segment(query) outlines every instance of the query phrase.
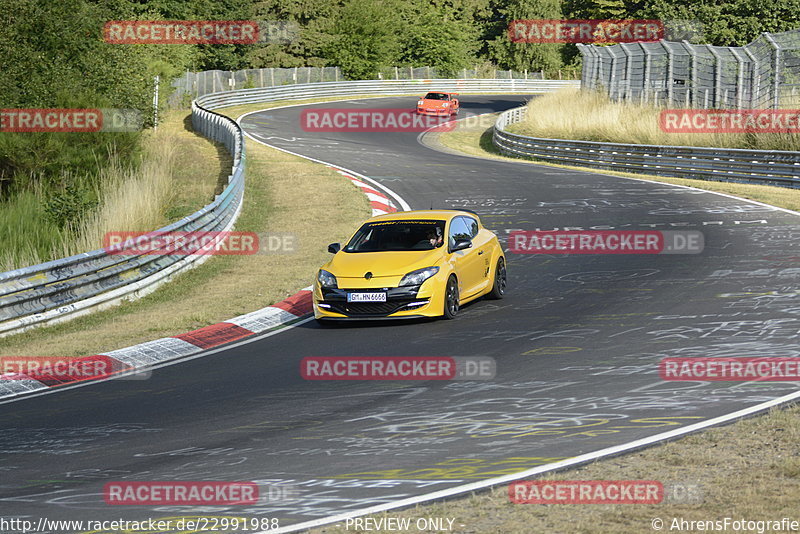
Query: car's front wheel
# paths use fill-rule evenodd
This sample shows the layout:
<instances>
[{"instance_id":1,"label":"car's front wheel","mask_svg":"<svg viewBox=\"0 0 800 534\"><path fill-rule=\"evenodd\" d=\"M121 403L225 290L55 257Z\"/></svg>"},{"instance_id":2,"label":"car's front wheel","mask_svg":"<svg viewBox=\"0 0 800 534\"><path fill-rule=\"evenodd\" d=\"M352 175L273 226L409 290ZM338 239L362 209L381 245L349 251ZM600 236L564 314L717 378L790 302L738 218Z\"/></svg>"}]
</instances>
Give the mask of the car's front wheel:
<instances>
[{"instance_id":1,"label":"car's front wheel","mask_svg":"<svg viewBox=\"0 0 800 534\"><path fill-rule=\"evenodd\" d=\"M488 295L488 298L493 299L502 299L505 295L507 283L507 273L504 258L500 257L497 262L493 286L491 291Z\"/></svg>"},{"instance_id":2,"label":"car's front wheel","mask_svg":"<svg viewBox=\"0 0 800 534\"><path fill-rule=\"evenodd\" d=\"M459 305L458 284L455 276L451 275L448 280L446 288L444 304L444 310L443 317L446 319L451 319L455 318L459 310Z\"/></svg>"}]
</instances>

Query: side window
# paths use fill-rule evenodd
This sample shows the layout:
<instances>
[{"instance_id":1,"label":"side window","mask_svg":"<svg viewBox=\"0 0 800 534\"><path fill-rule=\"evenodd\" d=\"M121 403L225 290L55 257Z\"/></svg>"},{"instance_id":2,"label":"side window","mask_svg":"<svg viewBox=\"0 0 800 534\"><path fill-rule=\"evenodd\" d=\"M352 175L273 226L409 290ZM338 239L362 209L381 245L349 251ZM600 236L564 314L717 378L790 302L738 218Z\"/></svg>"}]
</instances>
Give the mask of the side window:
<instances>
[{"instance_id":1,"label":"side window","mask_svg":"<svg viewBox=\"0 0 800 534\"><path fill-rule=\"evenodd\" d=\"M474 238L478 234L479 230L478 221L471 217L463 217L472 237L470 238Z\"/></svg>"},{"instance_id":2,"label":"side window","mask_svg":"<svg viewBox=\"0 0 800 534\"><path fill-rule=\"evenodd\" d=\"M451 222L448 237L448 244L451 249L455 244L456 241L460 239L471 239L471 232L467 225L464 217L456 217Z\"/></svg>"}]
</instances>

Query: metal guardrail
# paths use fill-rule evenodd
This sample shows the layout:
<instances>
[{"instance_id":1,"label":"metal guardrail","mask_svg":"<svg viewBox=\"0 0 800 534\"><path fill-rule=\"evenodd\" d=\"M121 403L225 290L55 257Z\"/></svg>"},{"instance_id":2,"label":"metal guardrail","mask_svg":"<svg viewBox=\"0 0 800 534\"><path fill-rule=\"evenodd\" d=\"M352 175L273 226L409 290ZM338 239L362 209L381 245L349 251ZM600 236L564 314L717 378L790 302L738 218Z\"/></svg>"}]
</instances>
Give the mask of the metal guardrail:
<instances>
[{"instance_id":1,"label":"metal guardrail","mask_svg":"<svg viewBox=\"0 0 800 534\"><path fill-rule=\"evenodd\" d=\"M172 81L173 92L169 98L172 105L178 105L183 98L188 95L195 99L207 94L242 89L271 87L292 84L308 84L314 82L337 82L347 80L339 67L291 67L289 68L273 68L245 69L233 71L211 70L200 72L188 72ZM438 78L447 79L434 67L384 67L374 80L424 80ZM492 79L512 79L523 80L544 78L543 72L535 72L492 69L491 74ZM457 74L459 79L482 79L476 66L472 69L461 69Z\"/></svg>"},{"instance_id":2,"label":"metal guardrail","mask_svg":"<svg viewBox=\"0 0 800 534\"><path fill-rule=\"evenodd\" d=\"M769 185L791 188L800 188L800 152L676 146L640 145L528 137L507 131L507 126L522 121L528 109L521 107L504 112L498 117L493 130L493 143L506 155L536 159L569 165L662 176Z\"/></svg>"},{"instance_id":3,"label":"metal guardrail","mask_svg":"<svg viewBox=\"0 0 800 534\"><path fill-rule=\"evenodd\" d=\"M197 265L208 259L209 255L109 254L105 248L16 270L0 273L0 337L47 323L54 323L73 318L123 301L141 297L179 273ZM227 187L213 202L196 212L151 234L176 231L187 232L224 231L231 229L241 209L244 187L245 154L243 134L240 127L230 119L193 104L192 113L193 128L206 137L224 144L234 159Z\"/></svg>"},{"instance_id":4,"label":"metal guardrail","mask_svg":"<svg viewBox=\"0 0 800 534\"><path fill-rule=\"evenodd\" d=\"M37 326L63 321L128 300L138 298L152 291L178 273L208 260L209 255L191 255L187 256L146 254L134 256L111 254L101 249L0 274L0 337ZM209 205L182 220L153 232L153 234L172 231L220 231L232 228L241 208L244 189L245 152L243 131L234 121L209 110L232 105L308 99L312 98L374 94L393 95L422 93L431 90L473 93L542 93L566 87L577 87L580 81L570 80L471 79L463 80L376 80L302 84L215 93L198 98L192 105L192 122L194 129L206 137L224 144L235 159L226 189Z\"/></svg>"},{"instance_id":5,"label":"metal guardrail","mask_svg":"<svg viewBox=\"0 0 800 534\"><path fill-rule=\"evenodd\" d=\"M478 94L506 93L513 92L532 94L543 93L569 87L577 88L581 86L579 80L530 80L508 79L431 79L427 80L377 80L313 83L270 87L215 93L199 97L196 102L208 109L216 109L221 107L245 104L332 97L377 94L391 96L422 93L432 90Z\"/></svg>"}]
</instances>

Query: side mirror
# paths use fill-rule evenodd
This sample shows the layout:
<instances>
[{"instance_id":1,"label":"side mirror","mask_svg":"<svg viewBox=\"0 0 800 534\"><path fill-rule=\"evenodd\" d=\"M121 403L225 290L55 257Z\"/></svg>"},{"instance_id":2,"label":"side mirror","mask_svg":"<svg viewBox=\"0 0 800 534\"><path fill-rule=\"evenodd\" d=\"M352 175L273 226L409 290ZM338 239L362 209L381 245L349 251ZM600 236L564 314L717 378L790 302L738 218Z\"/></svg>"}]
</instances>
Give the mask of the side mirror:
<instances>
[{"instance_id":1,"label":"side mirror","mask_svg":"<svg viewBox=\"0 0 800 534\"><path fill-rule=\"evenodd\" d=\"M472 247L472 241L469 239L458 239L455 243L450 252L454 252L466 249Z\"/></svg>"},{"instance_id":2,"label":"side mirror","mask_svg":"<svg viewBox=\"0 0 800 534\"><path fill-rule=\"evenodd\" d=\"M340 243L333 243L329 245L328 246L328 252L334 254L336 254L341 248Z\"/></svg>"}]
</instances>

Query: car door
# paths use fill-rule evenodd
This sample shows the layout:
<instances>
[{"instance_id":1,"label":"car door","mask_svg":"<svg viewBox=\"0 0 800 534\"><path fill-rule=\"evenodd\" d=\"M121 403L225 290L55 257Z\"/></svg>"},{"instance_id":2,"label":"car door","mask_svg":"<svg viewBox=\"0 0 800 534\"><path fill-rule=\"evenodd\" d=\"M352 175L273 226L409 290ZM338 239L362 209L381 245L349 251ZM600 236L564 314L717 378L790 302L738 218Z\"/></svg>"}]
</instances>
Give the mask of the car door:
<instances>
[{"instance_id":1,"label":"car door","mask_svg":"<svg viewBox=\"0 0 800 534\"><path fill-rule=\"evenodd\" d=\"M492 234L488 231L481 228L476 218L465 216L463 218L469 230L473 244L473 248L480 264L480 273L475 288L475 292L483 291L490 282L491 260L492 245L491 240Z\"/></svg>"},{"instance_id":2,"label":"car door","mask_svg":"<svg viewBox=\"0 0 800 534\"><path fill-rule=\"evenodd\" d=\"M478 255L474 245L472 247L451 253L451 258L459 283L459 294L461 300L468 298L475 294L482 278L482 255ZM450 251L458 239L472 239L472 230L465 217L457 216L451 221L448 233L448 246Z\"/></svg>"}]
</instances>

